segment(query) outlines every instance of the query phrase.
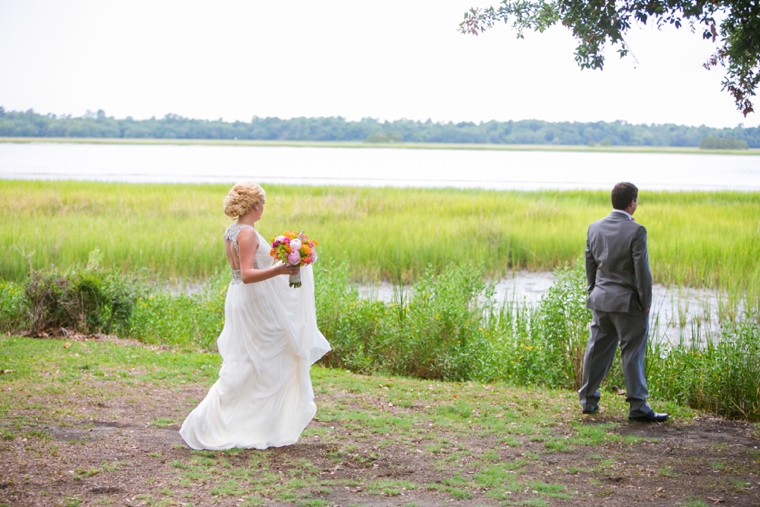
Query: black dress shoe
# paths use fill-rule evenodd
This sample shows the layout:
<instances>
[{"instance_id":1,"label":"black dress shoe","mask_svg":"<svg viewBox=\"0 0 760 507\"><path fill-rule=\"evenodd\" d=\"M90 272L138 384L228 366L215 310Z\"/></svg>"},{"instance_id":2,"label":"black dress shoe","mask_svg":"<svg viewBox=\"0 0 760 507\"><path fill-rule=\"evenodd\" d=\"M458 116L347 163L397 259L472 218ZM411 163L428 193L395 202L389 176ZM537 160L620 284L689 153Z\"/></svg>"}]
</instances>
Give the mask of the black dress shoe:
<instances>
[{"instance_id":1,"label":"black dress shoe","mask_svg":"<svg viewBox=\"0 0 760 507\"><path fill-rule=\"evenodd\" d=\"M665 413L657 413L651 410L649 413L642 416L629 417L629 421L646 422L664 422L669 419L669 414Z\"/></svg>"},{"instance_id":2,"label":"black dress shoe","mask_svg":"<svg viewBox=\"0 0 760 507\"><path fill-rule=\"evenodd\" d=\"M599 411L599 407L598 405L588 409L586 409L582 410L582 413L587 415L596 413Z\"/></svg>"}]
</instances>

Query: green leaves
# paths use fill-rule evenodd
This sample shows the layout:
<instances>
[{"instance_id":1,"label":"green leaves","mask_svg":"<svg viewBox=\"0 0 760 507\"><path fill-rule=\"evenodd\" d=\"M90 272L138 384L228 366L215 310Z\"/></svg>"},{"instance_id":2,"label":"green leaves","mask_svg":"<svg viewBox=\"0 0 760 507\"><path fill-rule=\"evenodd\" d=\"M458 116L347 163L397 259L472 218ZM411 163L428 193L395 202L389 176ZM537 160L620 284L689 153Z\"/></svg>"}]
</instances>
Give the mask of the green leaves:
<instances>
[{"instance_id":1,"label":"green leaves","mask_svg":"<svg viewBox=\"0 0 760 507\"><path fill-rule=\"evenodd\" d=\"M30 331L35 335L51 330L56 332L62 328L83 333L110 333L117 330L123 332L128 325L134 304L141 292L141 286L135 277L125 276L114 269L102 270L96 260L97 252L95 250L87 267L74 266L64 272L54 268L32 272L24 288L24 303L30 316Z\"/></svg>"},{"instance_id":2,"label":"green leaves","mask_svg":"<svg viewBox=\"0 0 760 507\"><path fill-rule=\"evenodd\" d=\"M522 38L525 30L542 32L559 21L570 29L579 43L574 58L581 68L604 69L604 50L607 45L620 45L619 54L623 57L629 53L624 37L634 21L644 24L651 20L658 28L669 24L680 29L685 21L704 26L703 38L715 41L720 37L720 46L704 65L707 69L720 65L727 70L722 85L734 98L736 106L745 116L754 111L751 99L760 83L760 28L760 4L751 0L709 2L676 0L630 0L622 2L570 0L540 1L518 1L502 0L498 8L473 8L466 12L459 26L461 33L477 35L501 22L511 24L518 38ZM716 17L722 18L719 35L716 27Z\"/></svg>"},{"instance_id":3,"label":"green leaves","mask_svg":"<svg viewBox=\"0 0 760 507\"><path fill-rule=\"evenodd\" d=\"M543 32L561 19L559 6L557 2L537 1L510 1L504 0L497 10L492 7L486 8L472 8L464 14L464 19L460 24L460 32L477 35L501 21L507 23L512 19L512 26L517 32L517 37L522 39L524 30Z\"/></svg>"}]
</instances>

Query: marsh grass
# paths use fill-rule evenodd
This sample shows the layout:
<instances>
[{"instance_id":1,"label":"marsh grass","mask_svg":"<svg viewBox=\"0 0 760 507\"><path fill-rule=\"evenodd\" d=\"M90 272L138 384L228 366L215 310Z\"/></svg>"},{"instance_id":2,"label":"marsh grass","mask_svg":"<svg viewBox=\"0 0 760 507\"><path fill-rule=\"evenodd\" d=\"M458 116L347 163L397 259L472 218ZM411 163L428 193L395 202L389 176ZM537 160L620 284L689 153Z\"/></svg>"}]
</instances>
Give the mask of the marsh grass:
<instances>
[{"instance_id":1,"label":"marsh grass","mask_svg":"<svg viewBox=\"0 0 760 507\"><path fill-rule=\"evenodd\" d=\"M477 190L322 187L267 185L268 196L267 211L258 227L267 238L285 229L302 228L320 241L322 254L346 261L352 281L397 280L413 284L431 264L437 270L450 263L470 262L483 265L487 275L500 278L509 269L550 270L576 259L584 248L587 225L609 213L609 191L543 191L533 192ZM4 181L0 191L0 243L3 257L0 279L20 281L29 271L28 261L18 252L34 252L31 260L36 269L86 262L89 252L100 248L105 266L116 266L125 272L144 269L163 278L200 280L226 269L220 237L229 220L222 212L222 202L229 185L133 184L58 181ZM726 305L725 314L738 311L736 303L748 295L755 305L760 288L760 193L752 192L641 192L637 219L648 228L651 264L656 282L703 287L727 291L732 304Z\"/></svg>"}]
</instances>

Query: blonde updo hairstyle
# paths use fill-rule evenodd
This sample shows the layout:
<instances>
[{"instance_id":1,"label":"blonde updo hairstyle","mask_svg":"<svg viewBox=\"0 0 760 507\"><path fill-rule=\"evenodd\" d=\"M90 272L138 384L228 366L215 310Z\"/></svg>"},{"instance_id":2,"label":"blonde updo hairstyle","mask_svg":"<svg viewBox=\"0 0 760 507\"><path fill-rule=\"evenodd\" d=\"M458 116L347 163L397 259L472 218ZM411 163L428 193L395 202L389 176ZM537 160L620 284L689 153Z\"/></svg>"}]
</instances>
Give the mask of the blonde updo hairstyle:
<instances>
[{"instance_id":1,"label":"blonde updo hairstyle","mask_svg":"<svg viewBox=\"0 0 760 507\"><path fill-rule=\"evenodd\" d=\"M257 184L249 182L241 182L234 185L224 200L224 213L232 219L235 219L248 213L253 207L265 202L266 195L264 189Z\"/></svg>"}]
</instances>

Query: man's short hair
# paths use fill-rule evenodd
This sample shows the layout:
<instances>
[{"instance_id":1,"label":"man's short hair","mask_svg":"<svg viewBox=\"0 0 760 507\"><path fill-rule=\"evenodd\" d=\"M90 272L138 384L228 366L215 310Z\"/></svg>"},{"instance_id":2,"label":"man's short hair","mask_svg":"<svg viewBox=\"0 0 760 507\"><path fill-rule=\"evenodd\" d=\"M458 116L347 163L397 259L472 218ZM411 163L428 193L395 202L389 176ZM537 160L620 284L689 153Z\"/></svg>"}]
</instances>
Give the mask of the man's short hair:
<instances>
[{"instance_id":1,"label":"man's short hair","mask_svg":"<svg viewBox=\"0 0 760 507\"><path fill-rule=\"evenodd\" d=\"M611 199L613 208L619 210L625 210L631 202L637 200L638 194L638 188L633 184L629 182L622 182L615 185L611 193Z\"/></svg>"}]
</instances>

